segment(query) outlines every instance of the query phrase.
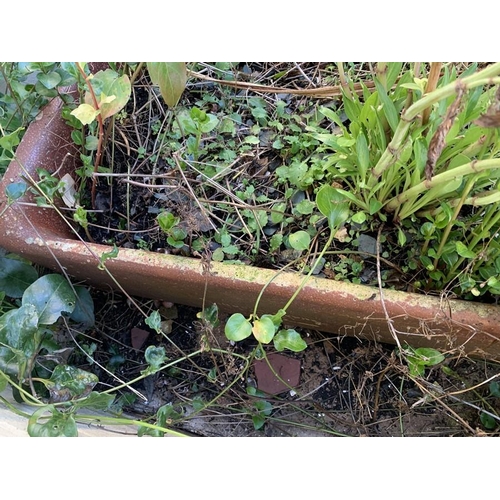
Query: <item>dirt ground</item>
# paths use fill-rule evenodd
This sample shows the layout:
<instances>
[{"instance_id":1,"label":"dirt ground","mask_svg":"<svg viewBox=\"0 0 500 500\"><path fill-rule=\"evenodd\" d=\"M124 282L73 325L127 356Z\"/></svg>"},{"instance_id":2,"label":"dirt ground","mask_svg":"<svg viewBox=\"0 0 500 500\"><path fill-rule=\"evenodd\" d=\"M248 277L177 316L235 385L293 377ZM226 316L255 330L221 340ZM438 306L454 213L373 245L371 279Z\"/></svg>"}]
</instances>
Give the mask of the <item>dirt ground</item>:
<instances>
[{"instance_id":1,"label":"dirt ground","mask_svg":"<svg viewBox=\"0 0 500 500\"><path fill-rule=\"evenodd\" d=\"M148 346L164 346L170 366L131 386L136 395L134 402L124 403L123 412L138 418L156 421L158 409L168 410L167 425L190 435L235 437L252 436L452 436L497 435L497 428L487 430L480 420L481 410L500 411L499 398L490 397L487 381L498 373L498 366L481 360L449 357L441 364L426 370L424 377L412 380L405 365L397 355L395 346L376 343L349 337L328 336L316 331L301 331L309 347L301 353L281 353L300 362L300 378L294 387L275 394L259 392L261 382L256 375L254 362L249 358L256 346L249 340L232 346L223 333L224 315L217 328L207 328L197 316L198 310L182 306L170 306L171 332L166 335L159 335L145 326L138 311L124 297L95 292L97 325L90 338L80 339L80 346L93 345L95 363L87 366L84 359L81 367L97 373L101 382L94 390L118 386L118 381L132 381L145 368L144 353ZM142 331L141 348L132 348L132 341L137 346L137 329ZM130 397L132 391L126 388L120 395ZM142 302L142 307L155 306L150 302ZM268 355L275 350L270 346Z\"/></svg>"}]
</instances>

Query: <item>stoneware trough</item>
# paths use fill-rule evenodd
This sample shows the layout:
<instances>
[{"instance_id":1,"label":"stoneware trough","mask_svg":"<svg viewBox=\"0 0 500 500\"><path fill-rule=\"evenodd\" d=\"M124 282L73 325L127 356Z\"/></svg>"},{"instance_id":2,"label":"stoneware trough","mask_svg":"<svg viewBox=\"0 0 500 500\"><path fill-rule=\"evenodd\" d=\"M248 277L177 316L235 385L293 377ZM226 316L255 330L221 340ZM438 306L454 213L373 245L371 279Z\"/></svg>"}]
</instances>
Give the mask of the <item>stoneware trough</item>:
<instances>
[{"instance_id":1,"label":"stoneware trough","mask_svg":"<svg viewBox=\"0 0 500 500\"><path fill-rule=\"evenodd\" d=\"M261 289L271 281L260 301L259 313L274 313L285 305L300 284L303 276L292 272L278 273L272 270L240 265L212 262L208 272L204 267L201 260L132 249L120 249L117 257L106 261L106 265L113 277L99 267L99 257L111 248L106 246L86 243L78 239L68 224L54 209L37 207L29 194L10 206L0 218L0 246L33 262L59 272L63 270L77 282L101 288L118 288L117 283L130 295L164 300L201 308L206 290L205 304L216 303L221 311L228 313L240 312L249 316ZM288 325L395 344L394 331L401 343L406 342L414 347L426 346L500 361L500 307L383 289L383 300L377 288L312 277L291 305L285 318ZM71 131L61 118L61 101L55 98L29 127L0 185L0 213L5 209L7 202L5 191L7 185L29 175L36 179L36 168L41 167L60 176L78 167L78 153L70 137Z\"/></svg>"}]
</instances>

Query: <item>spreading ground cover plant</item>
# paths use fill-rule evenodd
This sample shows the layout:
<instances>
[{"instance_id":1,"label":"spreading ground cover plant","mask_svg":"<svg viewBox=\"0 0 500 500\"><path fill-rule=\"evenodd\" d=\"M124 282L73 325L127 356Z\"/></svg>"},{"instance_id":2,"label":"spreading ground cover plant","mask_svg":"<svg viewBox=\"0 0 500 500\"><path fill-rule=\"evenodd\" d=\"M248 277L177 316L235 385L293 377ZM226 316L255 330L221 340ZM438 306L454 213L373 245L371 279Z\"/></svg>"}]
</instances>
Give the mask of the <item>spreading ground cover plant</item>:
<instances>
[{"instance_id":1,"label":"spreading ground cover plant","mask_svg":"<svg viewBox=\"0 0 500 500\"><path fill-rule=\"evenodd\" d=\"M0 399L5 405L28 419L27 429L30 436L39 437L78 436L77 420L96 418L79 414L82 409L109 411L111 415L99 417L102 421L113 425L120 424L137 425L142 433L164 434L171 431L159 425L119 417L123 403L112 391L101 391L93 390L100 380L93 372L78 367L78 358L73 352L76 346L80 347L84 358L91 359L92 349L82 347L72 336L73 344L63 337L71 327L81 335L95 324L94 304L87 287L72 285L62 274L46 274L40 277L33 266L13 255L0 256L0 393L9 385L17 401L30 405L35 409L31 415L18 410L1 395ZM160 368L165 359L153 348L145 353L146 366L142 378Z\"/></svg>"},{"instance_id":2,"label":"spreading ground cover plant","mask_svg":"<svg viewBox=\"0 0 500 500\"><path fill-rule=\"evenodd\" d=\"M418 87L424 90L424 83L410 79L412 67L389 64L385 81L382 72L372 85L350 86L347 80L343 99L301 104L293 114L294 103L283 94L276 100L265 97L236 96L223 86L212 93L190 91L199 98L187 104L172 98L170 111L147 82L141 102L134 93L132 110L142 107L148 114L146 134L151 134L151 142L138 138L134 144L124 131L137 127L137 116L127 108L128 86L122 82L149 77L134 65L129 72L118 65L89 81L95 96L81 101L92 109L69 106L64 115L75 126L74 139L82 147L83 164L75 190L68 196L68 179L63 181L42 171L38 185L43 192L41 204L63 192L87 239L189 255L203 254L217 261L240 261L304 272L304 284L312 272L333 279L368 282L378 253L384 268L384 286L391 286L390 277L418 272L430 274L410 285L417 290L439 290L443 264L437 260L442 239L462 242L455 245L458 276L474 271L469 262L477 257L464 243L463 232L479 226L483 208L476 200L491 203L486 232L475 233L476 243L484 244L485 235L495 242L495 193L486 191L491 187L491 177L475 170L470 161L496 156L494 132L485 130L484 121L495 114L495 89L477 94L484 100L479 107L468 105L462 128L451 134L453 122L463 112L464 100L470 95L454 86L439 96L426 124L406 128L412 106L419 103ZM297 331L279 329L287 305L273 316L248 318L234 315L226 322L226 337L236 341L250 340L298 353L307 345ZM444 359L437 351L406 348L402 352L411 378L426 377L429 368L440 367ZM143 352L147 365L139 379L175 369L164 348L152 345ZM485 148L454 149L465 157L441 162L443 138L472 133L465 142L475 139ZM256 429L262 427L276 408L265 397L252 402L252 420ZM158 426L187 418L182 405L162 407L156 415ZM480 293L468 289L472 295L495 295L495 269L486 273L488 280L474 283ZM203 332L215 329L218 315L206 308L200 316ZM162 319L155 310L148 316L146 325L163 337ZM83 88L83 66L65 66ZM115 231L95 227L100 217L117 222ZM244 372L253 356L262 356L262 344L243 357ZM474 78L464 81L469 92L485 78L474 77L474 68L468 69ZM455 81L454 67L445 68L442 86ZM467 228L460 212L462 205L472 205ZM495 413L488 410L481 419L495 429ZM207 370L206 379L217 382L217 362ZM219 93L237 103L237 108L222 101ZM212 405L196 399L197 411ZM210 341L186 359L201 355ZM412 109L419 118L428 107ZM127 152L125 163L119 162L120 150ZM107 111L95 113L105 105L117 105ZM110 148L104 148L106 134L111 137ZM247 394L261 398L250 385ZM100 155L113 161L101 166ZM448 100L439 112L437 105L446 97ZM131 193L137 186L144 199ZM400 259L390 265L395 250ZM235 66L219 64L224 72ZM340 206L342 215L338 219L333 215ZM153 225L140 225L141 216ZM388 166L378 171L376 167L382 161ZM438 386L430 392L440 398ZM122 90L126 98L115 100ZM488 172L497 164L485 164ZM166 431L151 429L153 435Z\"/></svg>"},{"instance_id":3,"label":"spreading ground cover plant","mask_svg":"<svg viewBox=\"0 0 500 500\"><path fill-rule=\"evenodd\" d=\"M66 71L61 63L47 62L20 63L15 62L0 62L0 176L4 173L12 157L12 148L18 145L27 126L36 116L48 100L56 96L66 99L64 92L60 92L58 88L73 85L77 81Z\"/></svg>"},{"instance_id":4,"label":"spreading ground cover plant","mask_svg":"<svg viewBox=\"0 0 500 500\"><path fill-rule=\"evenodd\" d=\"M478 70L476 63L459 69L455 65L423 67L399 63L377 64L358 83L342 65L337 66L344 93L329 100L298 100L287 94L250 94L219 83L203 93L190 86L184 91L186 71L184 66L167 62L161 71L157 65L154 83L164 80L158 93L148 72L135 65L98 72L85 88L85 104L65 115L76 128L74 138L83 147L81 176L93 178L91 200L80 190L79 220L90 226L90 238L122 245L194 255L209 251L212 260L250 263L275 268L287 266L308 272L318 253L325 219L316 203L315 194L322 185L330 185L347 199L351 214L315 273L357 283L373 283L377 230L384 225L379 242L380 256L386 259L382 275L385 285L428 293L446 290L463 299L495 300L498 293L497 192L498 151L496 121L498 64ZM212 69L232 83L237 72L231 62ZM109 117L106 133L110 145L101 162L104 117ZM92 88L104 106L115 106L100 113L98 100L90 106ZM137 86L119 85L129 73ZM279 81L279 72L272 77Z\"/></svg>"}]
</instances>

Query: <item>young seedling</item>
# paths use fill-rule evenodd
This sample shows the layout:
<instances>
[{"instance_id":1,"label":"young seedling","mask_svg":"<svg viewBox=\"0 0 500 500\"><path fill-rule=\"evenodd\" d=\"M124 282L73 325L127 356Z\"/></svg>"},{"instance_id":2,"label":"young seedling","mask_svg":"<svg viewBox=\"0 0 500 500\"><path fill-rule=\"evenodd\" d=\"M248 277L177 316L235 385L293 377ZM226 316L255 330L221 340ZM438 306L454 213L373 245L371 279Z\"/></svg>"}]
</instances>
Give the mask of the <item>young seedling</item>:
<instances>
[{"instance_id":1,"label":"young seedling","mask_svg":"<svg viewBox=\"0 0 500 500\"><path fill-rule=\"evenodd\" d=\"M245 318L241 313L235 313L228 320L225 327L225 333L228 340L240 341L252 335L260 344L268 344L273 340L275 348L279 351L287 349L297 352L304 350L307 346L300 334L293 329L280 329L282 322L287 310L300 292L314 271L316 264L320 262L333 240L338 230L348 218L349 214L348 202L337 190L329 185L323 185L316 195L316 203L319 210L327 219L330 235L315 263L285 306L273 315L266 314L259 317L256 312L259 300L265 288L261 292L261 294L257 300L254 308L254 312L249 318ZM304 235L299 235L295 242L301 247L301 241L305 241Z\"/></svg>"}]
</instances>

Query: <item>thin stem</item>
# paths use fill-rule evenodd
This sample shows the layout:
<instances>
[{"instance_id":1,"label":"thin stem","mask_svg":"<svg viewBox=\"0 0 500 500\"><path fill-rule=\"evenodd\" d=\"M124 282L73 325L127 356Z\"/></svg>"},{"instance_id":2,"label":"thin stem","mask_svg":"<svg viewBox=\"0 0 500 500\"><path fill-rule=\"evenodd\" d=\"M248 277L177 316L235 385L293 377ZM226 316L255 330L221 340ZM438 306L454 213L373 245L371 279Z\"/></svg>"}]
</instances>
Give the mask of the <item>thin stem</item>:
<instances>
[{"instance_id":1,"label":"thin stem","mask_svg":"<svg viewBox=\"0 0 500 500\"><path fill-rule=\"evenodd\" d=\"M449 235L454 224L458 217L460 211L465 201L467 196L474 185L478 176L479 175L475 175L468 180L461 197L454 210L453 214L444 231L434 260L434 268L437 268L438 262L442 254L444 247L447 242Z\"/></svg>"},{"instance_id":2,"label":"thin stem","mask_svg":"<svg viewBox=\"0 0 500 500\"><path fill-rule=\"evenodd\" d=\"M102 116L98 112L97 119L99 131L98 136L98 142L94 166L94 173L97 172L101 157L102 153L102 145L104 134L104 128ZM89 90L95 109L99 111L100 107L92 85L80 64L81 63L76 63L76 66L84 79L87 83ZM96 187L97 181L96 177L93 177L92 182L91 194L91 198L92 208L95 209Z\"/></svg>"},{"instance_id":3,"label":"thin stem","mask_svg":"<svg viewBox=\"0 0 500 500\"><path fill-rule=\"evenodd\" d=\"M287 303L282 309L286 311L295 299L311 276L313 272L328 248L331 244L336 233L336 230L330 229L330 235L328 240L323 249L319 255L313 263L309 272L303 279L299 286Z\"/></svg>"},{"instance_id":4,"label":"thin stem","mask_svg":"<svg viewBox=\"0 0 500 500\"><path fill-rule=\"evenodd\" d=\"M181 432L166 428L155 424L151 424L143 421L124 418L110 417L98 415L75 414L73 418L80 420L88 420L96 422L100 424L113 425L137 425L137 426L159 431L168 434L178 437L188 437L187 435Z\"/></svg>"},{"instance_id":5,"label":"thin stem","mask_svg":"<svg viewBox=\"0 0 500 500\"><path fill-rule=\"evenodd\" d=\"M145 63L144 62L140 62L136 68L133 74L130 79L131 86L133 86L135 81L142 70L143 67Z\"/></svg>"},{"instance_id":6,"label":"thin stem","mask_svg":"<svg viewBox=\"0 0 500 500\"><path fill-rule=\"evenodd\" d=\"M387 203L386 210L390 212L395 210L403 204L416 199L418 195L434 187L439 186L463 176L500 168L500 159L491 159L487 160L473 161L450 170L441 173L435 176L429 181L425 180L393 198ZM408 210L404 211L404 208L400 213L400 218L402 219L413 213Z\"/></svg>"}]
</instances>

